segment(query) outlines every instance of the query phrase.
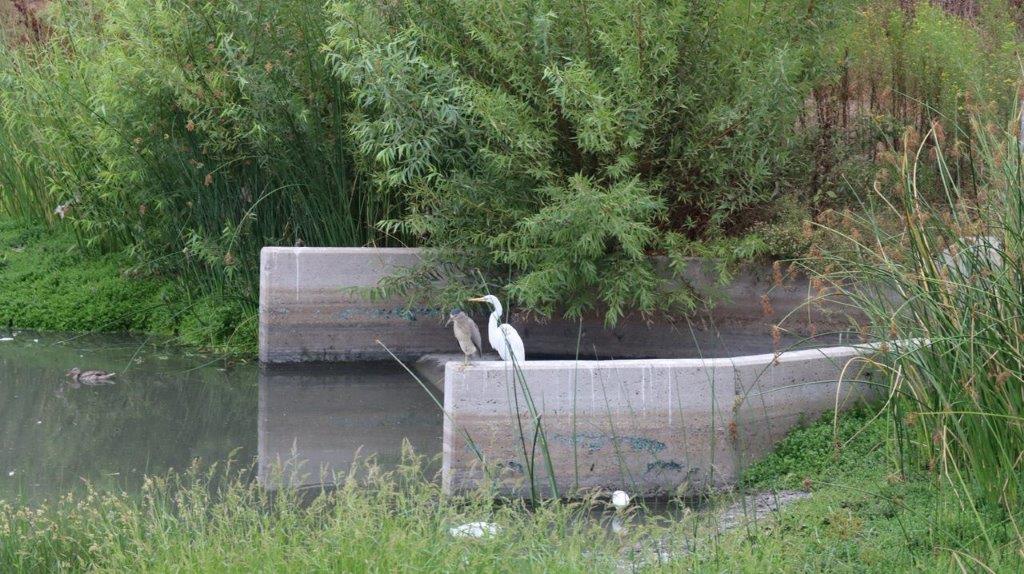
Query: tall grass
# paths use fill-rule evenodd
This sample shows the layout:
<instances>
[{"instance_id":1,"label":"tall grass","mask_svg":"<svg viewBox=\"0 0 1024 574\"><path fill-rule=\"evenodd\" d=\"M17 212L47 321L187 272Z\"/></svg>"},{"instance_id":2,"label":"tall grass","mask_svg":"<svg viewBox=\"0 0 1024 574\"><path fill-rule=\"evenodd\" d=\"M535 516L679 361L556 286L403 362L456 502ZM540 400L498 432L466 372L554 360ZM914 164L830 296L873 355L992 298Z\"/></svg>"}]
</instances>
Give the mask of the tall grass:
<instances>
[{"instance_id":1,"label":"tall grass","mask_svg":"<svg viewBox=\"0 0 1024 574\"><path fill-rule=\"evenodd\" d=\"M151 2L53 0L37 34L0 45L0 213L73 228L85 247L132 252L140 269L176 276L253 313L258 249L265 245L353 245L415 243L440 248L429 272L408 277L411 286L429 285L450 267L481 268L519 303L542 313L602 310L611 323L632 310L691 312L693 297L664 283L650 266L649 254L721 256L733 260L800 253L799 223L808 213L848 200L839 182L869 179L880 153L908 123L919 127L946 113L955 121L968 102L1001 110L1012 104L1020 32L1012 17L1021 11L1001 0L976 4L965 19L927 4L882 0L756 3L734 0L708 3L674 2L653 11L646 1L596 3L580 14L577 2L550 2L539 17L533 3L513 0L488 5L283 0ZM970 132L945 146L958 157L953 174L968 171L974 134ZM67 220L53 213L64 205Z\"/></svg>"},{"instance_id":2,"label":"tall grass","mask_svg":"<svg viewBox=\"0 0 1024 574\"><path fill-rule=\"evenodd\" d=\"M806 262L822 273L819 287L862 312L862 333L890 343L885 365L892 374L891 408L894 437L902 446L908 473L923 468L957 493L964 512L979 512L984 508L1002 508L1007 520L1016 521L1024 489L1024 300L1024 175L1020 145L1011 133L976 123L974 132L982 134L975 159L977 192L960 187L940 152L944 135L936 128L920 139L908 131L905 154L895 160L892 182L877 181L874 194L866 198L864 215L844 214L827 226L832 244L823 248L820 258ZM937 168L940 202L928 201L919 183L930 152ZM1008 527L978 518L978 529L988 541L990 530Z\"/></svg>"},{"instance_id":3,"label":"tall grass","mask_svg":"<svg viewBox=\"0 0 1024 574\"><path fill-rule=\"evenodd\" d=\"M346 89L327 66L319 50L325 41L324 10L320 4L290 0L202 3L54 2L49 40L0 48L0 210L11 216L73 227L83 245L101 250L130 250L143 270L175 274L209 292L254 303L258 270L258 250L265 245L290 244L354 246L391 241L373 227L378 221L395 216L399 205L393 196L372 191L355 166L347 133L349 106ZM53 211L59 205L68 206L67 218L62 220Z\"/></svg>"},{"instance_id":4,"label":"tall grass","mask_svg":"<svg viewBox=\"0 0 1024 574\"><path fill-rule=\"evenodd\" d=\"M631 522L631 514L619 516L630 527L615 536L606 532L609 519L592 514L604 510L605 504L591 497L574 503L555 502L533 505L511 500L495 502L491 492L482 491L458 497L443 496L439 485L422 475L423 461L407 450L402 466L386 473L366 460L333 490L309 493L280 488L272 493L248 481L247 472L200 471L198 466L187 473L147 479L140 496L92 491L82 496L66 496L51 506L18 509L0 503L0 567L6 571L252 571L353 572L506 571L529 572L631 569L639 560L651 560L651 532L673 537L673 530ZM453 526L485 520L501 527L493 538L461 539L449 534Z\"/></svg>"}]
</instances>

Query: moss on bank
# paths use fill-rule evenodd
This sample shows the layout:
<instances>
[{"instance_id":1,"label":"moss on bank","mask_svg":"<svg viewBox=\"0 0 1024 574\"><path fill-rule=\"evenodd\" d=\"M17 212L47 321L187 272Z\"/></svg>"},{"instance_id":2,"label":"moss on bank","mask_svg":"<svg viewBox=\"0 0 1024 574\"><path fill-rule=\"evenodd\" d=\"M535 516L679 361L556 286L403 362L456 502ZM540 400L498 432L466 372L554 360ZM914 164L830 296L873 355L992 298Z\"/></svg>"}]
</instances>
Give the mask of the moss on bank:
<instances>
[{"instance_id":1,"label":"moss on bank","mask_svg":"<svg viewBox=\"0 0 1024 574\"><path fill-rule=\"evenodd\" d=\"M875 411L863 410L843 414L836 423L830 414L808 427L792 431L767 458L752 466L744 477L744 487L753 491L798 488L810 489L814 496L783 509L776 518L728 532L717 544L697 553L687 565L697 571L762 572L962 572L971 571L1018 572L1024 569L1018 536L999 508L976 514L968 511L952 487L918 465L906 463L900 471L899 450L892 438L887 413L875 418Z\"/></svg>"},{"instance_id":2,"label":"moss on bank","mask_svg":"<svg viewBox=\"0 0 1024 574\"><path fill-rule=\"evenodd\" d=\"M256 324L253 305L195 293L176 278L144 276L132 271L131 263L125 255L84 253L69 233L40 226L29 226L7 219L0 219L0 326L12 329L29 329L49 331L100 332L129 331L171 337L181 344L203 347L238 356L254 356L256 351Z\"/></svg>"}]
</instances>

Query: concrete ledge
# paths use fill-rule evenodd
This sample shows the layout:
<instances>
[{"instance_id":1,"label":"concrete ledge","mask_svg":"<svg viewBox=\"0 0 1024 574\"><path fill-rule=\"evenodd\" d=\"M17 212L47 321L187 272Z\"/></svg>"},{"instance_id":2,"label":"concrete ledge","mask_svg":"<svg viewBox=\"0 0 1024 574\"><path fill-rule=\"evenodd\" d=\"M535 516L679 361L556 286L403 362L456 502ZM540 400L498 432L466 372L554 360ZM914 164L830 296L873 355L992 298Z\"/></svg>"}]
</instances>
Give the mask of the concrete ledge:
<instances>
[{"instance_id":1,"label":"concrete ledge","mask_svg":"<svg viewBox=\"0 0 1024 574\"><path fill-rule=\"evenodd\" d=\"M420 249L392 248L318 248L266 247L261 254L259 346L262 363L365 360L390 358L376 342L378 338L403 359L413 359L425 354L458 352L450 330L443 326L446 310L414 305L402 300L369 301L352 293L351 287L370 287L395 271L420 264ZM614 329L605 328L601 316L588 316L583 319L581 339L579 322L556 318L542 322L513 312L509 319L527 342L528 358L575 356L578 338L582 355L589 358L692 357L719 357L772 351L771 326L785 315L807 303L812 292L805 277L791 277L778 286L769 265L750 265L740 269L728 285L719 285L713 263L694 258L684 274L686 282L715 305L683 321L627 316ZM800 320L789 319L786 328L805 335L811 331L812 322L822 333L838 325L846 326L837 312L808 307L799 311ZM762 302L765 294L775 314L765 316ZM484 326L484 315L478 314L475 319ZM481 314L482 309L468 309Z\"/></svg>"},{"instance_id":2,"label":"concrete ledge","mask_svg":"<svg viewBox=\"0 0 1024 574\"><path fill-rule=\"evenodd\" d=\"M545 437L559 495L582 489L623 489L645 494L683 491L692 493L733 483L744 464L759 459L796 424L815 419L827 410L847 407L876 396L871 387L851 381L866 376L857 361L871 346L828 348L727 358L590 361L526 361L521 367L521 379L506 362L480 362L463 370L461 363L447 363L445 375L445 409L442 481L447 492L465 491L491 480L504 494L529 495L531 469L536 494L552 495L543 444ZM528 406L531 399L540 422L539 428ZM850 382L841 385L836 382L850 362L842 379Z\"/></svg>"},{"instance_id":3,"label":"concrete ledge","mask_svg":"<svg viewBox=\"0 0 1024 574\"><path fill-rule=\"evenodd\" d=\"M382 337L391 346L408 354L420 354L438 349L436 344L428 344L442 333L441 312L433 309L407 309L399 302L370 302L348 292L351 287L374 287L382 277L419 261L418 250L410 249L318 248L287 248L267 247L261 253L259 348L261 361L267 363L380 359L388 357L375 340Z\"/></svg>"},{"instance_id":4,"label":"concrete ledge","mask_svg":"<svg viewBox=\"0 0 1024 574\"><path fill-rule=\"evenodd\" d=\"M412 368L418 375L422 382L432 385L434 388L443 393L444 389L446 367L449 362L453 362L458 363L461 367L463 360L463 355L449 354L439 355L433 354L422 356L413 363Z\"/></svg>"},{"instance_id":5,"label":"concrete ledge","mask_svg":"<svg viewBox=\"0 0 1024 574\"><path fill-rule=\"evenodd\" d=\"M444 387L443 484L448 492L465 491L490 480L504 493L551 495L550 477L561 495L586 488L625 488L635 493L696 492L733 483L744 465L763 456L795 425L874 396L871 386L836 382L871 376L856 367L843 371L872 347L831 347L772 354L773 347L787 348L794 340L772 341L771 328L782 316L800 316L785 322L786 329L803 335L847 326L840 311L809 306L812 290L806 278L793 276L780 283L769 266L751 265L741 269L727 286L719 285L712 263L693 259L684 274L687 284L715 305L683 321L626 316L613 330L605 327L600 316L587 316L580 322L557 319L538 321L513 313L508 319L526 340L527 359L518 378L505 362L482 360L466 368L438 356L458 351L450 329L443 326L445 311L397 300L369 301L353 293L352 287L373 287L384 277L421 262L421 251L413 249L267 247L261 253L260 320L260 360L265 363L327 362L389 359L378 338L402 359L420 359L414 367L432 384ZM287 445L273 443L271 437L288 435L295 418L260 420L261 459L281 454ZM285 372L261 388L261 405L301 396L309 390ZM317 432L304 439L313 452L328 452L335 439ZM538 357L576 356L618 360L536 361ZM301 409L316 413L321 398L312 393Z\"/></svg>"}]
</instances>

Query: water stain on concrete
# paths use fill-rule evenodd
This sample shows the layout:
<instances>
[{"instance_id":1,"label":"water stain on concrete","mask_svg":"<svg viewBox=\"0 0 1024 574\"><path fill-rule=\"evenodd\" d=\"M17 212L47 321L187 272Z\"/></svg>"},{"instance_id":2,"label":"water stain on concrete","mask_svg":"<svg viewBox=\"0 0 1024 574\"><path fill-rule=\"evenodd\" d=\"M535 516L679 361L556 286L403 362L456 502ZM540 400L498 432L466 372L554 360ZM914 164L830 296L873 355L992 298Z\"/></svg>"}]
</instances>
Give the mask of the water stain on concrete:
<instances>
[{"instance_id":1,"label":"water stain on concrete","mask_svg":"<svg viewBox=\"0 0 1024 574\"><path fill-rule=\"evenodd\" d=\"M407 321L416 321L420 318L438 318L442 316L442 311L436 308L422 307L418 307L408 308L404 307L384 308L356 308L348 308L338 311L336 316L338 320L344 321L348 321L356 319L369 319L380 320L401 319Z\"/></svg>"},{"instance_id":2,"label":"water stain on concrete","mask_svg":"<svg viewBox=\"0 0 1024 574\"><path fill-rule=\"evenodd\" d=\"M683 465L675 461L655 461L647 464L646 471L648 473L655 471L682 471Z\"/></svg>"},{"instance_id":3,"label":"water stain on concrete","mask_svg":"<svg viewBox=\"0 0 1024 574\"><path fill-rule=\"evenodd\" d=\"M653 455L665 450L667 447L665 443L651 438L636 436L623 436L619 437L599 432L579 432L574 435L554 434L550 435L549 441L576 446L585 449L588 453L593 453L611 445L615 442L625 445L635 452L646 452Z\"/></svg>"}]
</instances>

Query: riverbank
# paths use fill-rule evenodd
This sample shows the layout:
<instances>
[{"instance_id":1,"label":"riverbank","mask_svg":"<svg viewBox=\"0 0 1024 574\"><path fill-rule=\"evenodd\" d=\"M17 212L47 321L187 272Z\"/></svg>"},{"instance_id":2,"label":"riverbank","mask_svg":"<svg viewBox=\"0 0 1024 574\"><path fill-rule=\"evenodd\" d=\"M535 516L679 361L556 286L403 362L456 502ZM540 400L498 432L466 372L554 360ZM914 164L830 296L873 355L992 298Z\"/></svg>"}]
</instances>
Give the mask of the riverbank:
<instances>
[{"instance_id":1,"label":"riverbank","mask_svg":"<svg viewBox=\"0 0 1024 574\"><path fill-rule=\"evenodd\" d=\"M0 571L165 570L169 564L186 570L423 571L572 571L640 568L699 571L800 571L867 572L976 570L982 564L996 572L1021 570L1020 539L1001 511L963 504L952 487L931 472L907 463L887 415L876 418L864 411L844 415L836 428L831 417L792 433L773 453L746 473L741 493L802 490L812 495L751 522L731 511L729 521L740 526L722 530L723 515L714 510L693 512L678 506L663 519L637 520L624 531L612 534L611 513L592 519L603 501L547 502L537 509L514 502L495 506L489 492L452 500L420 473L421 462L357 488L345 488L308 506L287 496L271 499L246 480L236 480L230 488L211 493L209 478L200 473L149 478L143 495L105 492L58 501L33 511L0 503ZM255 324L241 304L188 292L177 278L133 273L131 261L123 255L84 253L70 234L0 221L0 325L14 329L74 331L133 331L169 337L180 343L254 356ZM449 527L485 519L504 526L493 540L452 539ZM711 506L733 508L742 497L722 494ZM978 520L989 526L981 533Z\"/></svg>"},{"instance_id":2,"label":"riverbank","mask_svg":"<svg viewBox=\"0 0 1024 574\"><path fill-rule=\"evenodd\" d=\"M845 415L835 431L830 417L792 434L773 455L753 468L743 488L751 492L792 486L812 494L766 515L755 508L737 514L734 496L724 495L698 510L676 505L666 513L643 516L638 507L617 516L599 498L569 503L552 500L532 508L520 502L494 503L486 490L461 498L443 497L437 484L420 474L423 462L412 456L396 473L372 475L368 482L334 491L311 502L283 493L274 498L240 478L224 489L208 489L210 476L199 469L146 481L141 496L97 492L81 497L69 497L35 511L0 505L0 567L14 571L166 571L171 564L176 571L397 571L534 572L548 571L851 572L951 571L984 563L995 571L1020 571L1021 559L1009 528L1003 540L981 540L950 493L918 473L899 474L885 421L863 411ZM478 520L499 525L496 536L482 539L453 538L450 528Z\"/></svg>"},{"instance_id":3,"label":"riverbank","mask_svg":"<svg viewBox=\"0 0 1024 574\"><path fill-rule=\"evenodd\" d=\"M0 222L0 327L11 330L25 329L68 332L130 332L150 334L168 338L179 344L207 349L240 358L254 358L256 354L256 303L191 291L179 278L147 274L137 269L126 255L86 253L69 232L38 225L27 225L3 217Z\"/></svg>"}]
</instances>

